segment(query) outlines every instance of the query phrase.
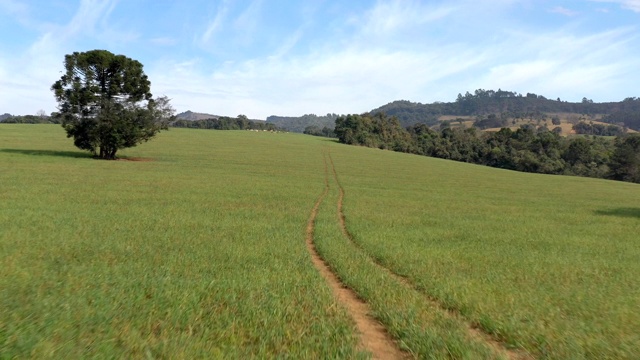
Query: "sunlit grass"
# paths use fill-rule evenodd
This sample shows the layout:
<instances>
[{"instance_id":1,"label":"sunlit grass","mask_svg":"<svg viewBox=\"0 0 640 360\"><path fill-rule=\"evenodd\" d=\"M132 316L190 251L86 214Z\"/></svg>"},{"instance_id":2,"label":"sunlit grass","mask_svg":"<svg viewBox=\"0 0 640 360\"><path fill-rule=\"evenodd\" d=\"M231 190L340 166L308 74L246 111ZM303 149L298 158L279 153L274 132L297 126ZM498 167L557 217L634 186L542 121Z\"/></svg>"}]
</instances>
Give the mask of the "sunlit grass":
<instances>
[{"instance_id":1,"label":"sunlit grass","mask_svg":"<svg viewBox=\"0 0 640 360\"><path fill-rule=\"evenodd\" d=\"M0 199L0 354L4 357L39 357L70 358L87 357L244 358L251 357L334 358L355 356L355 342L351 321L334 301L328 288L311 264L304 240L305 223L323 182L320 144L307 137L265 133L172 130L139 147L123 151L121 155L153 161L97 161L74 149L59 126L1 126L0 130Z\"/></svg>"},{"instance_id":2,"label":"sunlit grass","mask_svg":"<svg viewBox=\"0 0 640 360\"><path fill-rule=\"evenodd\" d=\"M640 219L639 215L640 186L635 184L571 177L525 174L442 160L367 149L338 146L333 149L336 166L346 189L345 210L349 227L358 242L371 257L415 283L424 294L437 298L443 307L457 311L470 321L507 343L527 350L537 356L555 358L634 358L640 345L640 275Z\"/></svg>"},{"instance_id":3,"label":"sunlit grass","mask_svg":"<svg viewBox=\"0 0 640 360\"><path fill-rule=\"evenodd\" d=\"M334 180L316 220L316 246L342 280L370 304L373 313L406 350L419 357L486 358L497 356L482 341L469 335L468 326L477 326L503 342L505 347L520 348L540 358L634 359L640 346L640 186L635 184L583 178L526 174L430 158L337 144L330 140L292 134L171 129L150 142L118 154L135 161L100 161L74 148L59 126L1 125L0 134L0 357L104 358L357 358L355 327L311 263L305 244L305 228L311 209L324 188L323 152L329 149L346 194L344 211L356 244L351 243L341 234L336 211L337 186ZM373 262L407 278L413 286L404 285Z\"/></svg>"},{"instance_id":4,"label":"sunlit grass","mask_svg":"<svg viewBox=\"0 0 640 360\"><path fill-rule=\"evenodd\" d=\"M383 323L391 335L398 340L399 347L417 358L444 359L490 359L499 357L484 344L471 337L464 321L433 305L428 298L400 282L392 275L376 266L366 253L362 251L344 236L339 227L337 210L338 188L335 181L331 181L331 190L321 206L316 223L315 241L319 253L337 274L345 285L355 290L358 295L370 305L373 316Z\"/></svg>"}]
</instances>

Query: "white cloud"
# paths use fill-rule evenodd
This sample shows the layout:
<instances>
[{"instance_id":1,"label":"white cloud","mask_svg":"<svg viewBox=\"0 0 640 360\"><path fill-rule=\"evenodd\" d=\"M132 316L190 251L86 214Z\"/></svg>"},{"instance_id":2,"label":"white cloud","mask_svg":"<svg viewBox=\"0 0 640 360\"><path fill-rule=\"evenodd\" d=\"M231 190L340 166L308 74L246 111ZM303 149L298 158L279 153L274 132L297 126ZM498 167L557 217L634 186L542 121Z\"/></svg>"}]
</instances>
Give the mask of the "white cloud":
<instances>
[{"instance_id":1,"label":"white cloud","mask_svg":"<svg viewBox=\"0 0 640 360\"><path fill-rule=\"evenodd\" d=\"M254 33L257 31L260 17L262 12L262 0L255 0L234 20L233 25L234 29L238 35L235 41L240 41L244 46L251 44L254 37Z\"/></svg>"},{"instance_id":2,"label":"white cloud","mask_svg":"<svg viewBox=\"0 0 640 360\"><path fill-rule=\"evenodd\" d=\"M636 66L626 55L629 45L629 35L634 33L632 28L613 30L587 36L579 36L566 34L561 31L534 35L524 34L517 34L501 46L512 49L519 48L521 53L494 65L485 76L479 77L475 85L484 88L498 88L538 92L547 96L578 99L596 93L612 93L618 90L620 84L624 83L626 74L633 70ZM529 54L536 54L533 58Z\"/></svg>"},{"instance_id":3,"label":"white cloud","mask_svg":"<svg viewBox=\"0 0 640 360\"><path fill-rule=\"evenodd\" d=\"M223 0L220 4L217 9L215 17L209 22L205 31L201 37L201 41L203 45L207 45L212 39L217 32L221 29L229 11L228 0Z\"/></svg>"},{"instance_id":4,"label":"white cloud","mask_svg":"<svg viewBox=\"0 0 640 360\"><path fill-rule=\"evenodd\" d=\"M361 17L352 18L351 22L355 25L361 26L359 30L363 33L377 36L388 36L397 31L408 29L434 21L441 20L454 12L456 8L451 6L427 6L420 2L412 1L407 1L394 0L390 1L378 1L375 6Z\"/></svg>"},{"instance_id":5,"label":"white cloud","mask_svg":"<svg viewBox=\"0 0 640 360\"><path fill-rule=\"evenodd\" d=\"M399 98L413 99L431 83L468 69L478 63L482 57L458 47L432 49L422 53L407 51L387 52L381 49L364 50L349 48L338 51L325 51L321 49L301 57L255 59L239 63L227 63L218 70L208 75L200 73L195 63L183 64L167 64L153 69L153 75L155 92L176 94L173 101L176 107L220 114L244 113L255 118L265 118L270 115L286 113L290 114L340 112L362 112ZM197 109L198 104L207 104L207 109Z\"/></svg>"},{"instance_id":6,"label":"white cloud","mask_svg":"<svg viewBox=\"0 0 640 360\"><path fill-rule=\"evenodd\" d=\"M50 26L31 44L27 46L24 52L4 60L3 66L5 75L0 76L1 86L12 90L5 92L0 100L0 109L7 108L15 108L16 104L20 104L21 111L25 113L34 113L39 109L43 109L48 112L55 111L56 104L49 87L58 79L63 68L64 55L78 49L73 49L77 40L96 32L100 32L101 36L108 40L111 33L114 38L122 38L122 33L113 31L109 28L107 19L115 5L115 1L104 1L82 0L74 16L67 24Z\"/></svg>"},{"instance_id":7,"label":"white cloud","mask_svg":"<svg viewBox=\"0 0 640 360\"><path fill-rule=\"evenodd\" d=\"M619 4L622 8L630 10L635 12L639 12L640 14L640 0L589 0L591 1L609 3L614 3Z\"/></svg>"},{"instance_id":8,"label":"white cloud","mask_svg":"<svg viewBox=\"0 0 640 360\"><path fill-rule=\"evenodd\" d=\"M82 0L78 10L70 22L64 28L65 35L68 37L95 32L96 25L101 24L108 24L105 20L113 10L117 2L114 1Z\"/></svg>"},{"instance_id":9,"label":"white cloud","mask_svg":"<svg viewBox=\"0 0 640 360\"><path fill-rule=\"evenodd\" d=\"M269 115L299 115L312 112L318 114L363 112L397 99L427 102L452 100L458 92L483 88L536 92L547 96L579 99L583 96L594 97L595 93L614 93L625 80L625 74L636 68L627 55L632 28L623 28L585 36L573 35L565 30L532 34L511 32L509 37L487 44L453 43L446 46L417 46L391 50L380 44L364 47L356 40L335 44L325 44L304 55L282 57L274 56L224 64L214 72L206 73L200 71L197 63L179 64L155 69L152 79L162 78L154 83L163 92L173 94L176 108L230 115L242 113L254 118L264 118Z\"/></svg>"},{"instance_id":10,"label":"white cloud","mask_svg":"<svg viewBox=\"0 0 640 360\"><path fill-rule=\"evenodd\" d=\"M550 10L551 13L555 13L571 17L578 15L578 12L565 8L561 6L557 6Z\"/></svg>"},{"instance_id":11,"label":"white cloud","mask_svg":"<svg viewBox=\"0 0 640 360\"><path fill-rule=\"evenodd\" d=\"M321 24L322 34L313 33L318 25L315 13L299 19L279 39L276 32L252 39L250 35L262 27L250 28L265 18L266 5L259 0L252 2L239 13L234 12L229 1L225 0L218 5L209 22L204 21L188 42L152 31L141 36L146 46L155 45L160 58L145 60L145 70L151 81L154 95L168 95L177 111L191 110L231 116L243 113L252 118L264 118L270 115L289 115L363 112L398 99L425 102L454 100L456 94L480 88L532 92L568 100L586 97L599 101L614 100L634 95L629 93L630 84L638 77L637 27L621 28L607 31L589 27L590 34L585 34L577 22L566 28L537 26L510 18L522 3L515 0L440 2L440 6L415 0L375 2L368 10ZM126 26L118 23L114 2L83 1L72 18L66 23L40 28L40 36L21 53L9 56L0 53L0 112L15 108L18 102L25 113L33 113L41 108L53 112L55 103L49 87L60 75L64 54L79 50L78 44L117 44L139 38L137 34L121 30ZM166 46L179 45L181 52L166 51ZM569 10L558 6L555 11L568 15ZM242 52L234 48L243 45Z\"/></svg>"}]
</instances>

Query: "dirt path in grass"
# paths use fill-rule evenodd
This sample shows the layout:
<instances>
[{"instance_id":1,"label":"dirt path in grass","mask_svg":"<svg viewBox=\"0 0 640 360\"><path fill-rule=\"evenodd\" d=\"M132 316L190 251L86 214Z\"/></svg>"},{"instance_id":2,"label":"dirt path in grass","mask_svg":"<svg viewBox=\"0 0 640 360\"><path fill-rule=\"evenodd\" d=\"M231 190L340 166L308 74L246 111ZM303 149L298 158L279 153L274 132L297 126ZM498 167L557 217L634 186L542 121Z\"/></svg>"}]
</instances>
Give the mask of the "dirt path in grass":
<instances>
[{"instance_id":1,"label":"dirt path in grass","mask_svg":"<svg viewBox=\"0 0 640 360\"><path fill-rule=\"evenodd\" d=\"M439 301L423 293L426 298L433 307L444 311L454 318L461 319L467 324L467 329L469 336L477 341L483 342L497 354L512 360L530 360L535 358L532 355L522 350L508 348L506 345L462 317L462 315L453 310L445 308ZM363 251L362 246L355 241L352 234L348 230L346 224L346 219L343 210L345 191L339 179L330 152L328 155L333 175L336 183L339 189L339 197L337 206L340 225L343 234L350 242ZM410 280L394 272L369 255L372 262L379 268L393 277L402 284L420 293L422 293Z\"/></svg>"},{"instance_id":2,"label":"dirt path in grass","mask_svg":"<svg viewBox=\"0 0 640 360\"><path fill-rule=\"evenodd\" d=\"M325 187L322 193L317 200L310 214L306 230L306 242L308 250L311 256L312 262L319 272L327 282L339 303L345 307L350 315L353 319L360 334L360 348L371 353L374 359L403 359L408 357L405 353L399 350L382 325L369 315L370 311L369 307L366 303L359 299L353 291L342 284L318 253L313 242L314 236L315 221L320 206L329 191L328 168L326 157L324 155L325 177Z\"/></svg>"}]
</instances>

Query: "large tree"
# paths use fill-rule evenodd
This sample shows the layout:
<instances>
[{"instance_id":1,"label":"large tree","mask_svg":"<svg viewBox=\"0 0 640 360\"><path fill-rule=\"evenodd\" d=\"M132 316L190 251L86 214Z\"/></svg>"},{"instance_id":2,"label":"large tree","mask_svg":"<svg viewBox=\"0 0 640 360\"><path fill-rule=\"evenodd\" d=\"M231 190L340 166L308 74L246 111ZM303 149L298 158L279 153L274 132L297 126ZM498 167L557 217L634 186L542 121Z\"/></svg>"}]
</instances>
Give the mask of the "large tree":
<instances>
[{"instance_id":1,"label":"large tree","mask_svg":"<svg viewBox=\"0 0 640 360\"><path fill-rule=\"evenodd\" d=\"M52 88L59 105L59 117L68 137L74 137L74 143L78 148L89 151L103 159L115 159L119 149L135 146L154 137L159 131L168 128L168 122L174 118L174 112L169 103L169 98L163 97L153 99L150 90L150 82L144 73L142 63L122 55L117 55L105 50L93 50L86 52L75 52L64 57L65 72L60 79L53 84Z\"/></svg>"}]
</instances>

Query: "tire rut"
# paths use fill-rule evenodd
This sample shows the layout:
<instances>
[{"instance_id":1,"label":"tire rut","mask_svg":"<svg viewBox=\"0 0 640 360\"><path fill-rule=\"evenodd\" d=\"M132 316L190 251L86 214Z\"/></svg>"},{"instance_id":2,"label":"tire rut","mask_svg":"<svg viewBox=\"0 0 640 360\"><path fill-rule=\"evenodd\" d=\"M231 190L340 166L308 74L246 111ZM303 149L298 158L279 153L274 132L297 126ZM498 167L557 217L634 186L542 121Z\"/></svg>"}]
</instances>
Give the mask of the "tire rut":
<instances>
[{"instance_id":1,"label":"tire rut","mask_svg":"<svg viewBox=\"0 0 640 360\"><path fill-rule=\"evenodd\" d=\"M348 230L346 224L346 218L343 211L343 207L345 192L339 178L330 152L328 155L334 179L339 190L338 209L338 217L342 233L352 244L367 254L372 263L404 285L419 293L423 294L428 301L433 307L444 311L454 318L460 319L467 324L467 331L470 337L476 340L484 343L496 353L511 360L530 360L535 358L526 351L518 349L510 349L504 343L497 339L492 335L484 331L476 325L472 324L457 311L445 307L436 299L418 289L416 285L407 278L401 275L396 273L366 252L359 243L355 241L353 236Z\"/></svg>"},{"instance_id":2,"label":"tire rut","mask_svg":"<svg viewBox=\"0 0 640 360\"><path fill-rule=\"evenodd\" d=\"M346 287L331 270L325 261L321 258L314 245L314 236L315 222L320 206L329 191L329 180L327 159L327 155L323 153L325 180L325 186L323 191L315 203L308 220L306 230L306 244L313 264L329 286L338 302L346 309L356 325L359 335L359 348L371 353L373 359L403 359L408 357L405 353L400 350L388 334L386 330L382 325L369 315L370 309L368 305L358 297L354 291Z\"/></svg>"}]
</instances>

